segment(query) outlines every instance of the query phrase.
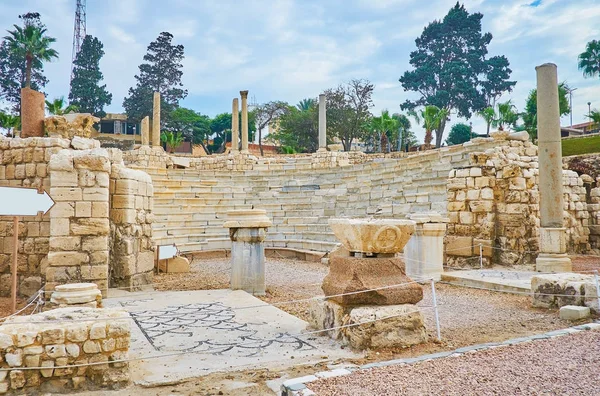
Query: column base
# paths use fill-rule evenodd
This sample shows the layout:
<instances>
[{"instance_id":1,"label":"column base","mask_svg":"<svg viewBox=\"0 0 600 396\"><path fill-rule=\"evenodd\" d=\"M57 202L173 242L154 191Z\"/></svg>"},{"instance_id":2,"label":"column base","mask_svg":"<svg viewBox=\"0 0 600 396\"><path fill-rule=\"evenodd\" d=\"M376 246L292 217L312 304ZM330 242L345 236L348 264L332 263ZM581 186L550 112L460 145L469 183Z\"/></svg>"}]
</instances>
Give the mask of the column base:
<instances>
[{"instance_id":1,"label":"column base","mask_svg":"<svg viewBox=\"0 0 600 396\"><path fill-rule=\"evenodd\" d=\"M536 271L539 272L572 272L572 263L570 258L565 254L540 253L536 260Z\"/></svg>"},{"instance_id":2,"label":"column base","mask_svg":"<svg viewBox=\"0 0 600 396\"><path fill-rule=\"evenodd\" d=\"M247 149L243 149L239 152L242 154L249 154L249 150Z\"/></svg>"},{"instance_id":3,"label":"column base","mask_svg":"<svg viewBox=\"0 0 600 396\"><path fill-rule=\"evenodd\" d=\"M319 152L327 152L327 149L325 147L321 147L316 151Z\"/></svg>"}]
</instances>

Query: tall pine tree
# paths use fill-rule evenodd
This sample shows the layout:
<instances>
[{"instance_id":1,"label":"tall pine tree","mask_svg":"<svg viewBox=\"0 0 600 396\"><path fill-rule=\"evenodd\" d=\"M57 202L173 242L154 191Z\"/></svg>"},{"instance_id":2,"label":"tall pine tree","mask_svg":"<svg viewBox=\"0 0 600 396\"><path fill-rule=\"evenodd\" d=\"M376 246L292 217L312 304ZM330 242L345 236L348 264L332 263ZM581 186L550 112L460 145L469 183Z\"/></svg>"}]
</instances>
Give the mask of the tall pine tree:
<instances>
[{"instance_id":1,"label":"tall pine tree","mask_svg":"<svg viewBox=\"0 0 600 396\"><path fill-rule=\"evenodd\" d=\"M11 51L6 40L0 42L0 98L7 102L11 105L11 109L16 113L20 113L20 92L21 88L25 87L26 79L26 60L24 55ZM32 65L31 78L31 88L37 91L41 91L49 81L43 74L43 64L35 58ZM18 17L23 21L23 27L32 26L40 28L45 28L45 26L41 21L39 13L28 13Z\"/></svg>"},{"instance_id":2,"label":"tall pine tree","mask_svg":"<svg viewBox=\"0 0 600 396\"><path fill-rule=\"evenodd\" d=\"M173 35L167 32L161 32L156 41L151 42L143 59L146 63L142 63L139 67L140 73L134 77L137 81L136 86L129 89L129 96L125 98L123 104L129 119L138 121L147 116L151 116L152 111L153 91L161 92L161 124L164 125L171 112L178 107L179 101L187 96L187 90L182 89L183 85L181 83L184 53L184 46L172 44Z\"/></svg>"},{"instance_id":3,"label":"tall pine tree","mask_svg":"<svg viewBox=\"0 0 600 396\"><path fill-rule=\"evenodd\" d=\"M106 89L106 85L98 85L103 79L103 75L100 70L99 63L104 54L103 45L97 38L87 35L84 39L80 51L77 55L74 62L73 77L69 97L70 104L78 107L80 112L85 113L90 113L100 117L105 117L104 107L112 102L112 95Z\"/></svg>"},{"instance_id":4,"label":"tall pine tree","mask_svg":"<svg viewBox=\"0 0 600 396\"><path fill-rule=\"evenodd\" d=\"M458 1L443 19L434 21L425 27L421 36L416 39L416 50L410 53L410 63L413 69L405 72L400 81L405 91L416 91L422 96L415 101L408 100L400 106L404 109L411 110L419 106L434 105L449 112L455 110L459 117L470 118L472 113L484 109L489 101L500 96L502 92L511 90L515 83L508 80L511 72L508 61L505 57L487 58L487 47L492 39L491 33L482 33L482 13L470 13ZM446 123L445 118L436 131L436 146L440 148Z\"/></svg>"}]
</instances>

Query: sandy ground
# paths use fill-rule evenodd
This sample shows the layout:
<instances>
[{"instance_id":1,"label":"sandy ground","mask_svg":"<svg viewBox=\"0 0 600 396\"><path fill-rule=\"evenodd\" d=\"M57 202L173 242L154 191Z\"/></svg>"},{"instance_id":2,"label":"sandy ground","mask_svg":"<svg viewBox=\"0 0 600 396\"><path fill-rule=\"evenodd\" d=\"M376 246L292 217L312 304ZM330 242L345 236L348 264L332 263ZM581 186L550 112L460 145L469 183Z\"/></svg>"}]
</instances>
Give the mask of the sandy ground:
<instances>
[{"instance_id":1,"label":"sandy ground","mask_svg":"<svg viewBox=\"0 0 600 396\"><path fill-rule=\"evenodd\" d=\"M587 395L600 394L600 383L597 376L597 369L600 364L600 331L590 331L582 333L529 343L483 351L450 358L441 359L410 365L381 368L357 372L350 375L311 383L308 387L320 396L407 395L498 395Z\"/></svg>"}]
</instances>

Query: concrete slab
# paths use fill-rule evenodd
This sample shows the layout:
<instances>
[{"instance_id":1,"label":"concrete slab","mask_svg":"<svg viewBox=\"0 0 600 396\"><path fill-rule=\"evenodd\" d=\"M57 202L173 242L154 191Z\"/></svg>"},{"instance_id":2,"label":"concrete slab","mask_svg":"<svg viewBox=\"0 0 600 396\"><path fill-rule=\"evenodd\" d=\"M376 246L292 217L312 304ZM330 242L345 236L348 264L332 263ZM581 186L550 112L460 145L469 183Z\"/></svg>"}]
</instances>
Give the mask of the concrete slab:
<instances>
[{"instance_id":1,"label":"concrete slab","mask_svg":"<svg viewBox=\"0 0 600 396\"><path fill-rule=\"evenodd\" d=\"M307 323L242 291L220 290L199 291L120 293L116 296L102 301L106 307L121 307L128 311L133 318L130 358L157 356L163 357L142 360L132 363L132 379L140 385L153 386L176 383L183 380L216 372L236 371L254 368L284 368L299 364L308 364L326 360L357 357L354 353L340 348L334 341L320 335L297 336L305 330Z\"/></svg>"},{"instance_id":2,"label":"concrete slab","mask_svg":"<svg viewBox=\"0 0 600 396\"><path fill-rule=\"evenodd\" d=\"M531 292L531 280L534 275L539 275L539 273L531 271L519 271L487 269L481 270L471 270L443 272L440 280L468 287L484 288L508 292Z\"/></svg>"}]
</instances>

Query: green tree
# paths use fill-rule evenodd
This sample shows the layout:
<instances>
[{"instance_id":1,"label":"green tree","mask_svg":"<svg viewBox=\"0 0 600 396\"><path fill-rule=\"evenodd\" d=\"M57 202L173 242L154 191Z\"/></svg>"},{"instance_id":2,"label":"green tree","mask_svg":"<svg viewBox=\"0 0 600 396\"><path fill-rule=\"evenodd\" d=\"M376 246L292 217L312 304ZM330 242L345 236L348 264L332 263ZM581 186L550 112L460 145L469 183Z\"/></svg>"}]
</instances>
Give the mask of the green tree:
<instances>
[{"instance_id":1,"label":"green tree","mask_svg":"<svg viewBox=\"0 0 600 396\"><path fill-rule=\"evenodd\" d=\"M316 99L312 98L306 98L302 100L296 105L298 109L302 111L306 111L316 105L317 101Z\"/></svg>"},{"instance_id":2,"label":"green tree","mask_svg":"<svg viewBox=\"0 0 600 396\"><path fill-rule=\"evenodd\" d=\"M262 133L263 129L269 125L268 124L280 117L288 111L289 106L287 103L280 101L273 101L260 105L255 109L254 114L257 125L258 135L258 142L261 156L265 155L264 154L262 144Z\"/></svg>"},{"instance_id":3,"label":"green tree","mask_svg":"<svg viewBox=\"0 0 600 396\"><path fill-rule=\"evenodd\" d=\"M489 33L482 34L481 22L483 15L479 13L470 14L463 5L457 3L441 21L435 20L425 27L421 36L416 39L416 50L410 54L410 63L413 69L404 73L400 80L405 91L416 91L422 96L415 101L408 100L400 106L404 109L412 110L419 106L434 105L448 112L455 109L459 117L469 118L473 113L486 107L486 99L497 96L501 90L515 85L504 78L500 81L492 81L499 75L509 75L508 62L500 58L492 58L486 61L487 47L493 36ZM441 145L446 122L444 117L436 129L436 147ZM483 85L486 80L489 84Z\"/></svg>"},{"instance_id":4,"label":"green tree","mask_svg":"<svg viewBox=\"0 0 600 396\"><path fill-rule=\"evenodd\" d=\"M440 109L439 107L432 105L428 105L418 111L410 110L408 114L412 116L418 124L422 124L426 131L424 140L424 144L428 146L431 145L433 138L432 132L438 129L442 123L445 123L450 111L446 109Z\"/></svg>"},{"instance_id":5,"label":"green tree","mask_svg":"<svg viewBox=\"0 0 600 396\"><path fill-rule=\"evenodd\" d=\"M489 136L490 131L490 127L496 118L496 113L493 107L489 106L478 112L478 115L482 118L483 118L486 123L487 128L486 131L486 136Z\"/></svg>"},{"instance_id":6,"label":"green tree","mask_svg":"<svg viewBox=\"0 0 600 396\"><path fill-rule=\"evenodd\" d=\"M381 115L376 117L371 117L371 130L373 131L375 140L379 149L378 152L383 152L383 148L381 144L384 134L389 142L390 141L394 132L398 130L399 125L397 120L390 115L388 110L382 110ZM389 151L389 144L386 150Z\"/></svg>"},{"instance_id":7,"label":"green tree","mask_svg":"<svg viewBox=\"0 0 600 396\"><path fill-rule=\"evenodd\" d=\"M112 102L112 95L106 89L106 85L99 85L103 79L103 75L99 67L99 62L104 55L103 44L95 37L88 35L84 39L79 54L77 54L74 62L73 75L70 86L69 100L71 105L75 105L84 113L90 113L101 117L105 117L104 107Z\"/></svg>"},{"instance_id":8,"label":"green tree","mask_svg":"<svg viewBox=\"0 0 600 396\"><path fill-rule=\"evenodd\" d=\"M21 88L25 87L26 82L27 68L27 63L24 55L10 50L8 41L4 40L0 43L0 99L4 100L12 105L12 110L16 113L20 113L20 104ZM30 84L31 88L40 92L49 81L43 74L43 63L37 59L33 59L30 75ZM41 21L39 13L29 13L19 16L23 21L24 27L31 25L40 28L44 27Z\"/></svg>"},{"instance_id":9,"label":"green tree","mask_svg":"<svg viewBox=\"0 0 600 396\"><path fill-rule=\"evenodd\" d=\"M75 105L72 104L65 107L65 101L64 97L59 97L51 101L45 100L47 111L52 115L62 115L70 113L74 113L79 112L79 108Z\"/></svg>"},{"instance_id":10,"label":"green tree","mask_svg":"<svg viewBox=\"0 0 600 396\"><path fill-rule=\"evenodd\" d=\"M392 140L396 140L397 147L397 151L402 151L405 146L411 147L418 144L418 140L414 132L410 130L411 128L411 123L408 117L403 114L396 113L391 116L397 121L398 128L396 134L392 135Z\"/></svg>"},{"instance_id":11,"label":"green tree","mask_svg":"<svg viewBox=\"0 0 600 396\"><path fill-rule=\"evenodd\" d=\"M596 109L593 110L589 113L591 114L586 115L593 123L595 127L599 127L600 125L600 111Z\"/></svg>"},{"instance_id":12,"label":"green tree","mask_svg":"<svg viewBox=\"0 0 600 396\"><path fill-rule=\"evenodd\" d=\"M531 136L532 140L537 138L537 89L532 89L530 92L526 102L525 110L522 116L524 122L522 129L526 130ZM564 81L558 85L559 95L559 107L560 117L570 113L568 94L569 87Z\"/></svg>"},{"instance_id":13,"label":"green tree","mask_svg":"<svg viewBox=\"0 0 600 396\"><path fill-rule=\"evenodd\" d=\"M6 129L8 136L14 137L15 129L20 127L20 117L4 112L0 112L0 128Z\"/></svg>"},{"instance_id":14,"label":"green tree","mask_svg":"<svg viewBox=\"0 0 600 396\"><path fill-rule=\"evenodd\" d=\"M211 134L210 123L211 122L209 117L196 112L193 110L187 108L179 107L172 112L169 120L165 128L166 131L181 133L184 138L189 140L194 144L200 144L208 155L210 153L205 142Z\"/></svg>"},{"instance_id":15,"label":"green tree","mask_svg":"<svg viewBox=\"0 0 600 396\"><path fill-rule=\"evenodd\" d=\"M578 56L578 67L583 73L584 77L600 77L600 41L596 40L592 40L586 44L586 50Z\"/></svg>"},{"instance_id":16,"label":"green tree","mask_svg":"<svg viewBox=\"0 0 600 396\"><path fill-rule=\"evenodd\" d=\"M342 142L345 151L349 151L354 140L363 138L368 131L371 117L369 110L373 105L372 100L372 95L374 87L370 81L354 79L349 82L334 89L330 89L325 92L327 104L327 135L330 137L336 137Z\"/></svg>"},{"instance_id":17,"label":"green tree","mask_svg":"<svg viewBox=\"0 0 600 396\"><path fill-rule=\"evenodd\" d=\"M451 145L455 145L464 143L470 140L472 135L472 130L471 126L463 123L458 123L453 125L449 134L446 140L446 144L450 146Z\"/></svg>"},{"instance_id":18,"label":"green tree","mask_svg":"<svg viewBox=\"0 0 600 396\"><path fill-rule=\"evenodd\" d=\"M222 113L215 116L210 122L210 126L211 134L213 137L213 144L208 146L209 150L211 150L211 153L223 153L225 150L226 142L230 140L229 138L231 134L232 117L231 113Z\"/></svg>"},{"instance_id":19,"label":"green tree","mask_svg":"<svg viewBox=\"0 0 600 396\"><path fill-rule=\"evenodd\" d=\"M165 131L161 133L160 138L161 142L167 146L167 151L170 153L174 152L182 143L185 139L181 133Z\"/></svg>"},{"instance_id":20,"label":"green tree","mask_svg":"<svg viewBox=\"0 0 600 396\"><path fill-rule=\"evenodd\" d=\"M498 111L497 118L494 119L493 124L496 128L497 126L500 131L504 131L504 127L512 127L514 128L519 118L519 114L516 110L516 106L515 106L510 99L508 101L498 104Z\"/></svg>"},{"instance_id":21,"label":"green tree","mask_svg":"<svg viewBox=\"0 0 600 396\"><path fill-rule=\"evenodd\" d=\"M17 57L25 60L25 87L31 88L32 72L33 67L52 60L58 57L58 52L50 47L57 40L46 35L47 29L33 24L25 24L24 28L14 24L14 30L8 31L9 35L4 37L10 52L11 52Z\"/></svg>"},{"instance_id":22,"label":"green tree","mask_svg":"<svg viewBox=\"0 0 600 396\"><path fill-rule=\"evenodd\" d=\"M167 121L172 111L179 106L179 101L187 96L187 90L182 89L183 86L181 82L184 54L184 45L172 45L173 35L167 32L161 32L156 41L151 42L143 59L145 62L139 66L139 74L135 76L136 86L129 89L129 96L124 99L123 106L130 120L140 121L143 117L152 115L153 105L153 92L159 92L161 96L161 128Z\"/></svg>"},{"instance_id":23,"label":"green tree","mask_svg":"<svg viewBox=\"0 0 600 396\"><path fill-rule=\"evenodd\" d=\"M280 143L285 153L308 152L313 152L317 150L319 146L318 139L318 109L315 100L311 105L303 110L291 106L288 111L279 118L279 130L272 135L272 138Z\"/></svg>"},{"instance_id":24,"label":"green tree","mask_svg":"<svg viewBox=\"0 0 600 396\"><path fill-rule=\"evenodd\" d=\"M504 56L495 56L485 60L485 79L481 83L481 89L486 101L487 106L494 107L498 98L505 92L511 92L516 84L516 81L509 80L512 72L510 68L508 59Z\"/></svg>"}]
</instances>

